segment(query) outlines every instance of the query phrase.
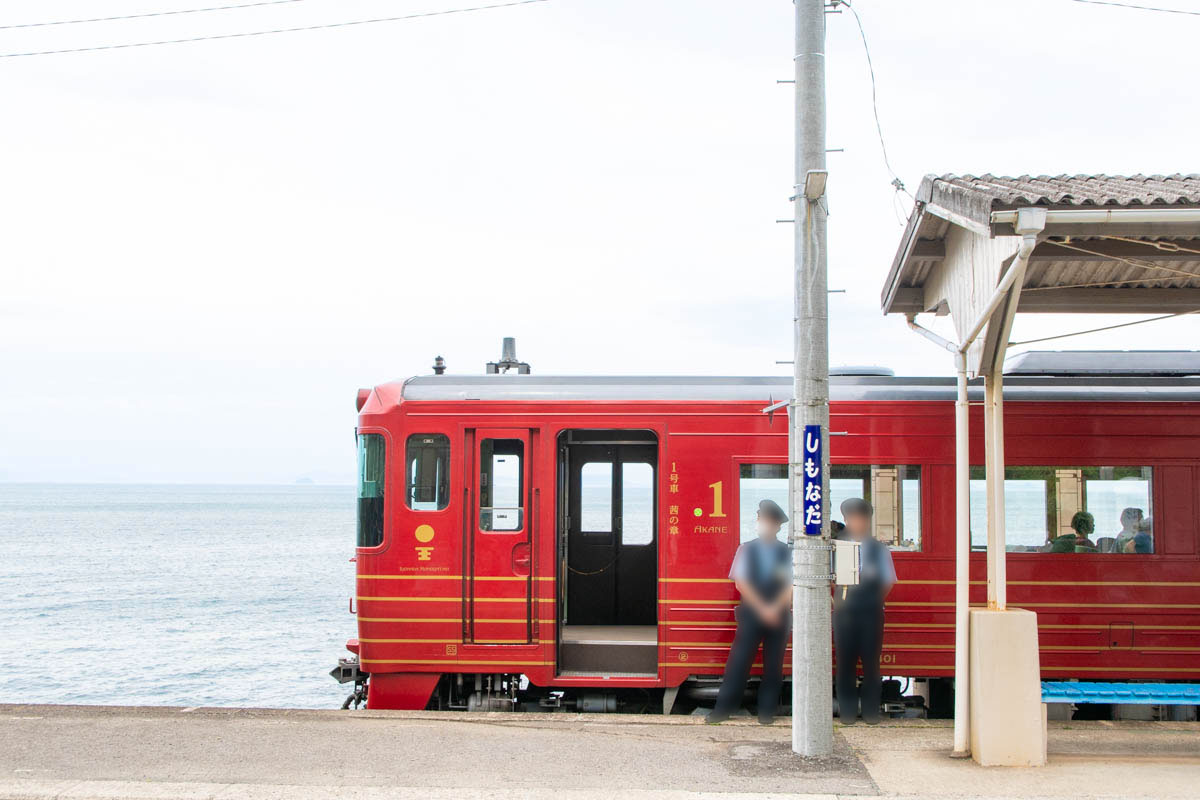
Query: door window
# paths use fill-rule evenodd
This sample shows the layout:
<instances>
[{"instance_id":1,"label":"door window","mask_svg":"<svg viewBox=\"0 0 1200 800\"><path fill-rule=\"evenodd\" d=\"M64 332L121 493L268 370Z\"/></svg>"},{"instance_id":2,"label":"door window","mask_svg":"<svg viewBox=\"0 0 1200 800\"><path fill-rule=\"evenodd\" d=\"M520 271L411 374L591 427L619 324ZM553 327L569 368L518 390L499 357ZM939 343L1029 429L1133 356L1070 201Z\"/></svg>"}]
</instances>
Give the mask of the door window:
<instances>
[{"instance_id":1,"label":"door window","mask_svg":"<svg viewBox=\"0 0 1200 800\"><path fill-rule=\"evenodd\" d=\"M585 534L608 534L612 532L613 507L613 464L609 462L594 461L585 463L581 466L580 481L580 496L581 532Z\"/></svg>"},{"instance_id":2,"label":"door window","mask_svg":"<svg viewBox=\"0 0 1200 800\"><path fill-rule=\"evenodd\" d=\"M479 490L480 529L489 532L509 532L522 530L523 523L524 474L523 470L524 442L518 439L484 439L480 446L480 460L481 464Z\"/></svg>"},{"instance_id":3,"label":"door window","mask_svg":"<svg viewBox=\"0 0 1200 800\"><path fill-rule=\"evenodd\" d=\"M653 542L654 503L655 492L654 469L651 464L642 462L624 462L621 467L622 489L621 516L621 544L626 545L647 545Z\"/></svg>"}]
</instances>

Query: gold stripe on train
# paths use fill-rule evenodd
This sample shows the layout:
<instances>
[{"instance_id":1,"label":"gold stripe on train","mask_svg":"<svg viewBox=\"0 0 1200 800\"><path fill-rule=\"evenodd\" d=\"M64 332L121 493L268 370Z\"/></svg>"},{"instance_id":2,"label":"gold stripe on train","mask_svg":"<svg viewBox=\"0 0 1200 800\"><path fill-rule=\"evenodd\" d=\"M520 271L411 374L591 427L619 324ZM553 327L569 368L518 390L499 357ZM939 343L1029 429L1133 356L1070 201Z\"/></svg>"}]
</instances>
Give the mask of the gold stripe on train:
<instances>
[{"instance_id":1,"label":"gold stripe on train","mask_svg":"<svg viewBox=\"0 0 1200 800\"><path fill-rule=\"evenodd\" d=\"M718 600L696 599L683 599L678 598L674 599L659 599L658 604L670 604L668 603L683 604L712 605L723 605L734 606L739 604L740 600Z\"/></svg>"},{"instance_id":2,"label":"gold stripe on train","mask_svg":"<svg viewBox=\"0 0 1200 800\"><path fill-rule=\"evenodd\" d=\"M1200 668L1118 667L1086 667L1082 666L1066 667L1042 666L1041 671L1066 672L1158 672L1200 674ZM954 664L949 661L945 664L932 665L887 664L882 667L890 674L897 674L897 670L925 670L948 671L953 670ZM705 662L678 661L674 662L659 662L658 666L688 669L697 668L725 668L724 662ZM762 663L754 663L751 668L762 668Z\"/></svg>"},{"instance_id":3,"label":"gold stripe on train","mask_svg":"<svg viewBox=\"0 0 1200 800\"><path fill-rule=\"evenodd\" d=\"M1082 603L1070 601L1056 602L1028 602L1023 600L1009 607L1015 610L1027 608L1064 608L1068 609L1087 608L1141 608L1164 609L1200 609L1200 604L1127 603ZM951 601L887 601L885 608L906 606L935 607L954 607L955 603ZM971 603L970 608L987 608L986 603Z\"/></svg>"},{"instance_id":4,"label":"gold stripe on train","mask_svg":"<svg viewBox=\"0 0 1200 800\"><path fill-rule=\"evenodd\" d=\"M732 580L728 578L658 578L659 583L706 583L733 584Z\"/></svg>"},{"instance_id":5,"label":"gold stripe on train","mask_svg":"<svg viewBox=\"0 0 1200 800\"><path fill-rule=\"evenodd\" d=\"M455 639L424 639L384 638L361 638L360 643L386 643L409 644L454 644L471 645L475 642L464 642L461 638ZM486 644L543 644L546 642L530 642L526 639L487 639Z\"/></svg>"},{"instance_id":6,"label":"gold stripe on train","mask_svg":"<svg viewBox=\"0 0 1200 800\"><path fill-rule=\"evenodd\" d=\"M422 623L448 623L461 624L464 620L458 617L452 618L391 618L357 617L360 622ZM475 617L473 622L480 623L506 623L526 625L530 620L524 618L483 618ZM555 621L550 619L532 620L535 625L554 625Z\"/></svg>"},{"instance_id":7,"label":"gold stripe on train","mask_svg":"<svg viewBox=\"0 0 1200 800\"><path fill-rule=\"evenodd\" d=\"M359 662L363 664L395 664L420 665L482 666L508 667L513 666L552 666L554 662L544 661L485 661L442 659L367 659Z\"/></svg>"},{"instance_id":8,"label":"gold stripe on train","mask_svg":"<svg viewBox=\"0 0 1200 800\"><path fill-rule=\"evenodd\" d=\"M1034 581L1008 580L1007 585L1012 586L1138 586L1163 587L1200 587L1200 582L1184 581ZM903 579L897 581L897 585L957 585L955 580L937 580ZM987 582L983 580L971 580L970 586L986 586Z\"/></svg>"},{"instance_id":9,"label":"gold stripe on train","mask_svg":"<svg viewBox=\"0 0 1200 800\"><path fill-rule=\"evenodd\" d=\"M435 574L411 573L407 574L362 574L355 576L360 579L411 579L434 580L461 580L465 577L461 575ZM529 577L509 576L475 576L474 581L509 581L516 582L529 580ZM551 581L555 579L551 576L535 576L531 580L540 581Z\"/></svg>"},{"instance_id":10,"label":"gold stripe on train","mask_svg":"<svg viewBox=\"0 0 1200 800\"><path fill-rule=\"evenodd\" d=\"M463 597L432 597L410 596L355 596L358 601L397 601L420 602L463 602ZM524 603L530 600L537 602L556 602L556 598L507 598L485 597L476 597L472 600L477 603L481 602L496 603Z\"/></svg>"}]
</instances>

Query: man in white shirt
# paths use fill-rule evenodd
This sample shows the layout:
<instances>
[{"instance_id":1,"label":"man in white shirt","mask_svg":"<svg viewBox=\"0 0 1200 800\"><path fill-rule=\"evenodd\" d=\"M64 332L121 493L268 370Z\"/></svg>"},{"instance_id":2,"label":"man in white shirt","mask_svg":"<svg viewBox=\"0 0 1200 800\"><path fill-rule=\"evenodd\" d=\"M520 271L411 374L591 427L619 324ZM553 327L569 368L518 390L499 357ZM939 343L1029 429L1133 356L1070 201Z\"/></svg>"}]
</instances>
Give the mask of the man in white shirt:
<instances>
[{"instance_id":1,"label":"man in white shirt","mask_svg":"<svg viewBox=\"0 0 1200 800\"><path fill-rule=\"evenodd\" d=\"M860 582L856 585L835 587L833 621L836 662L836 690L840 720L844 724L853 724L859 712L860 698L857 683L857 664L861 658L863 677L861 691L861 712L864 723L877 724L881 717L881 694L882 686L880 664L884 625L884 601L897 580L890 549L871 534L873 509L865 499L851 498L840 504L846 531L838 538L850 538L860 542Z\"/></svg>"},{"instance_id":2,"label":"man in white shirt","mask_svg":"<svg viewBox=\"0 0 1200 800\"><path fill-rule=\"evenodd\" d=\"M763 654L763 675L758 694L758 719L761 724L771 724L777 710L782 682L783 662L791 622L792 570L790 545L778 539L781 526L789 520L782 508L772 500L764 499L759 503L756 525L758 536L738 546L729 574L742 598L735 610L737 628L715 707L705 718L711 724L723 723L741 703L754 659L761 643Z\"/></svg>"}]
</instances>

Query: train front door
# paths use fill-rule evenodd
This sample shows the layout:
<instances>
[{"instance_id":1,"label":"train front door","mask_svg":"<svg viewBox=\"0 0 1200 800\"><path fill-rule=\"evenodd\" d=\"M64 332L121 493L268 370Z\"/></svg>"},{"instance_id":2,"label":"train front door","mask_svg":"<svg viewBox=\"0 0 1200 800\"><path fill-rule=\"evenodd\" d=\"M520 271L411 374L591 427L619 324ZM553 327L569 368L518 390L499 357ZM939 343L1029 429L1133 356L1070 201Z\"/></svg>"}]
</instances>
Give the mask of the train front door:
<instances>
[{"instance_id":1,"label":"train front door","mask_svg":"<svg viewBox=\"0 0 1200 800\"><path fill-rule=\"evenodd\" d=\"M576 672L642 674L657 672L657 436L649 430L571 430L562 434L559 441L559 535L560 627L558 663L560 673Z\"/></svg>"},{"instance_id":2,"label":"train front door","mask_svg":"<svg viewBox=\"0 0 1200 800\"><path fill-rule=\"evenodd\" d=\"M531 432L527 429L477 429L467 432L469 462L467 467L470 517L465 524L463 616L463 639L466 644L532 644L536 639L536 594L533 590L535 508L533 504Z\"/></svg>"}]
</instances>

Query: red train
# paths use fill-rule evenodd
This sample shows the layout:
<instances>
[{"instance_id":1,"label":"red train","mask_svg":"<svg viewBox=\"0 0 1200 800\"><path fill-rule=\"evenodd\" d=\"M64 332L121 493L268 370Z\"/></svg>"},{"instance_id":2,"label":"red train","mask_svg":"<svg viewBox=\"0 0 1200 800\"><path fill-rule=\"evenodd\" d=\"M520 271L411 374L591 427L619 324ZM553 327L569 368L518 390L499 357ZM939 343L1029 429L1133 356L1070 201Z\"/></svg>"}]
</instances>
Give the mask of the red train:
<instances>
[{"instance_id":1,"label":"red train","mask_svg":"<svg viewBox=\"0 0 1200 800\"><path fill-rule=\"evenodd\" d=\"M459 376L436 373L359 392L359 479L356 605L358 632L341 678L358 682L370 708L538 708L686 710L713 695L734 631L735 590L725 575L739 540L753 536L752 511L761 497L786 500L787 410L766 410L790 396L790 380L779 378ZM1038 354L1005 379L1009 604L1037 611L1043 678L1200 680L1200 569L1197 527L1200 504L1200 380L1189 353L1146 375L1151 355L1114 354L1103 361L1128 374L1089 375L1071 354ZM887 603L884 674L914 679L933 714L951 701L954 640L954 381L858 371L832 378L831 497L863 495L876 505L876 535L893 546L899 583ZM984 603L984 553L972 557L972 602ZM981 480L972 539L982 547L985 526ZM1053 540L1076 530L1081 534L1067 553ZM971 455L982 463L982 433Z\"/></svg>"}]
</instances>

